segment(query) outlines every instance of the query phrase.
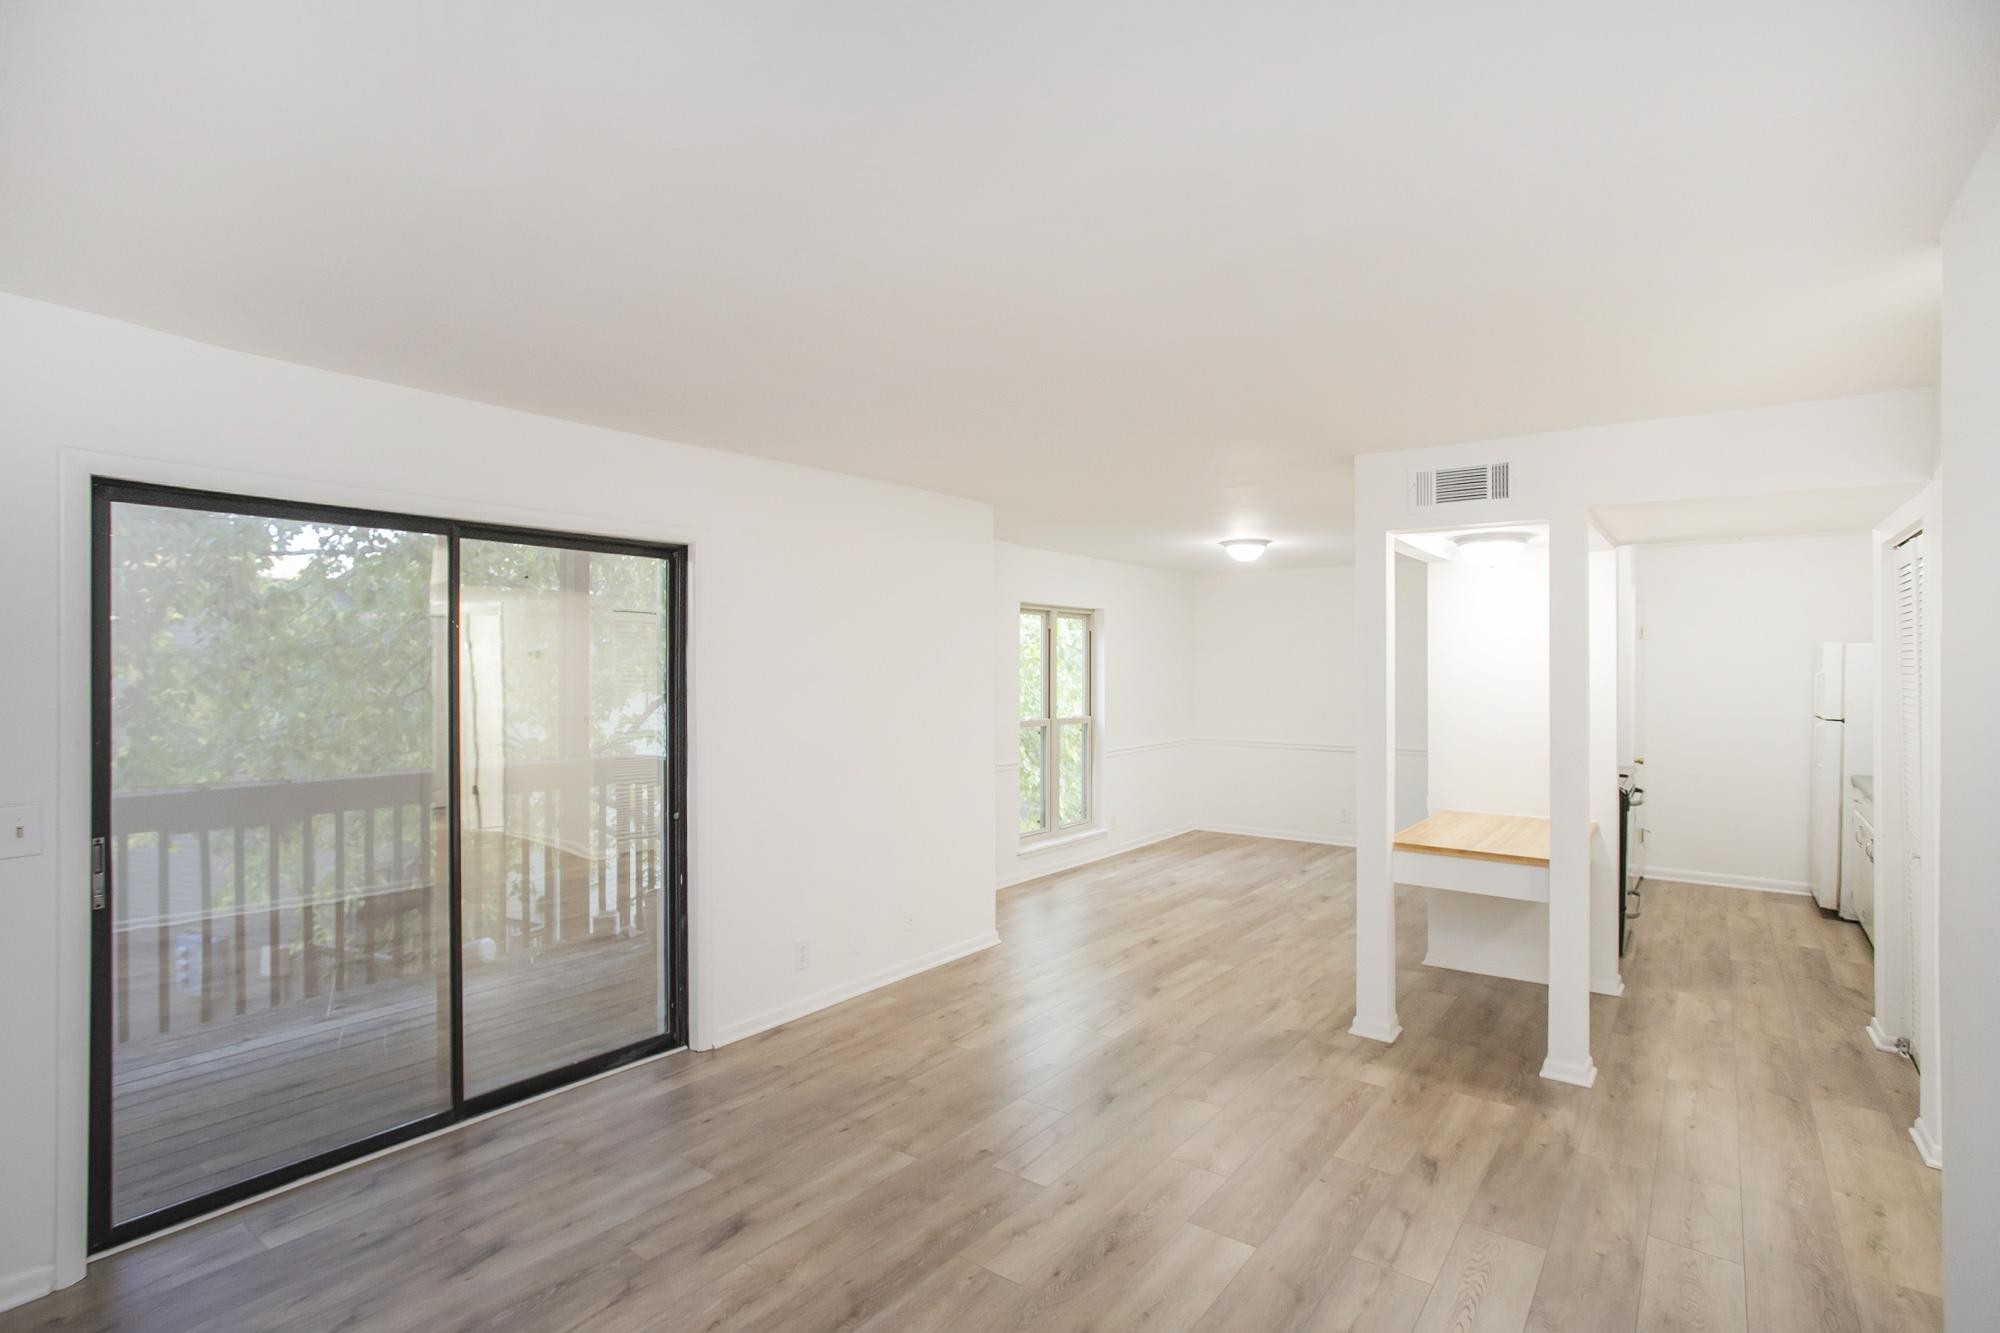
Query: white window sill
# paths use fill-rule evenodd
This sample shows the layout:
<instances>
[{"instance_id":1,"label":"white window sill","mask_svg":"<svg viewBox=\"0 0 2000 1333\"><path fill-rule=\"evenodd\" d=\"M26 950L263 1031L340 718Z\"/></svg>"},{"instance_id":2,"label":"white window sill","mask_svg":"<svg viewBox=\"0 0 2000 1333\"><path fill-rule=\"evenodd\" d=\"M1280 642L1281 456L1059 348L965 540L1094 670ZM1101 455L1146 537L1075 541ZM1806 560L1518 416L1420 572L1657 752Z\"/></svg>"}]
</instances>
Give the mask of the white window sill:
<instances>
[{"instance_id":1,"label":"white window sill","mask_svg":"<svg viewBox=\"0 0 2000 1333\"><path fill-rule=\"evenodd\" d=\"M1079 843L1106 836L1110 830L1106 827L1098 826L1053 836L1041 837L1022 842L1017 849L1017 857L1026 857L1069 847Z\"/></svg>"}]
</instances>

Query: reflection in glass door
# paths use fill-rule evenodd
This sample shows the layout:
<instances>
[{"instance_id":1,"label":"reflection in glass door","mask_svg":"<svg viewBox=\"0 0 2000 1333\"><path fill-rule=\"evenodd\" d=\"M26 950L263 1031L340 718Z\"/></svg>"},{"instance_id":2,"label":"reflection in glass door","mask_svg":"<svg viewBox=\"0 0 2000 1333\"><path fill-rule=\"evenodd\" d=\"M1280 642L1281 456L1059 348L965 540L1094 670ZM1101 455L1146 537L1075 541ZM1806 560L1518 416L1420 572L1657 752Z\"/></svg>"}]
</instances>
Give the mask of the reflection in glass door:
<instances>
[{"instance_id":1,"label":"reflection in glass door","mask_svg":"<svg viewBox=\"0 0 2000 1333\"><path fill-rule=\"evenodd\" d=\"M100 735L100 845L109 879L108 969L100 956L99 1033L108 1074L109 1224L122 1224L442 1111L450 1105L449 919L445 893L447 542L439 533L110 499L100 509Z\"/></svg>"},{"instance_id":2,"label":"reflection in glass door","mask_svg":"<svg viewBox=\"0 0 2000 1333\"><path fill-rule=\"evenodd\" d=\"M99 480L94 485L90 1245L99 1250L529 1094L685 1042L685 551Z\"/></svg>"},{"instance_id":3,"label":"reflection in glass door","mask_svg":"<svg viewBox=\"0 0 2000 1333\"><path fill-rule=\"evenodd\" d=\"M670 1028L666 887L673 870L668 824L670 566L657 555L468 537L462 543L459 635L462 912L465 1006L465 1092L469 1098L658 1037Z\"/></svg>"}]
</instances>

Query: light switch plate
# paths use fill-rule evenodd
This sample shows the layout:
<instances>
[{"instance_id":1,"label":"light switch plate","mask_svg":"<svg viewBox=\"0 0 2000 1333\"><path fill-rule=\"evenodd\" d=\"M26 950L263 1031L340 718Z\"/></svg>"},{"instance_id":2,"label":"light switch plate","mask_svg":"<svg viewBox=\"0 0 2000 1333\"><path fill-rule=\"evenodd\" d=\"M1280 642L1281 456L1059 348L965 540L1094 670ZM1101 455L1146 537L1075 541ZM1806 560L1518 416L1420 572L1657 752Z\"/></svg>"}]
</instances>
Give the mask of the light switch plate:
<instances>
[{"instance_id":1,"label":"light switch plate","mask_svg":"<svg viewBox=\"0 0 2000 1333\"><path fill-rule=\"evenodd\" d=\"M34 856L40 855L43 849L43 840L40 807L32 805L0 806L0 859Z\"/></svg>"}]
</instances>

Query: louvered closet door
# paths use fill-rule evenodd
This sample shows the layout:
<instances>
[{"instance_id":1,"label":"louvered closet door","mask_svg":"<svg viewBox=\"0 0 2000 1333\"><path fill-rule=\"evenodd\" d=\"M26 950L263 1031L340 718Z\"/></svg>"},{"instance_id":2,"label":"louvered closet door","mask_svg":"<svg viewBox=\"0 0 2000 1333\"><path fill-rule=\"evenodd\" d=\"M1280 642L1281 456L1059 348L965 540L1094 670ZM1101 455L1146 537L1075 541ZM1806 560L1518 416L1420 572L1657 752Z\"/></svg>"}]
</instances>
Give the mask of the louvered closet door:
<instances>
[{"instance_id":1,"label":"louvered closet door","mask_svg":"<svg viewBox=\"0 0 2000 1333\"><path fill-rule=\"evenodd\" d=\"M1905 1013L1910 1039L1920 1061L1929 1055L1919 999L1921 917L1918 910L1921 863L1920 831L1925 823L1926 797L1923 786L1922 713L1924 588L1923 534L1919 533L1896 547L1895 578L1896 614L1896 658L1899 743L1897 757L1900 799L1900 838L1903 851L1903 915L1906 922Z\"/></svg>"}]
</instances>

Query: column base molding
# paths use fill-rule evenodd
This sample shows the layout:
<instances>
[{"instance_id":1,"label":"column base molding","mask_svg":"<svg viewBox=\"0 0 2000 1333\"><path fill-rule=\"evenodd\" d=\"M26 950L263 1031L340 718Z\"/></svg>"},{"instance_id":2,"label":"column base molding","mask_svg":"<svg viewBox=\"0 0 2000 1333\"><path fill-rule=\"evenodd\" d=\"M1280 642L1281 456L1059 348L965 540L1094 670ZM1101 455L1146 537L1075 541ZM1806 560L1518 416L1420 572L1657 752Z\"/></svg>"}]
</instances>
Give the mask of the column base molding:
<instances>
[{"instance_id":1,"label":"column base molding","mask_svg":"<svg viewBox=\"0 0 2000 1333\"><path fill-rule=\"evenodd\" d=\"M1593 1086L1598 1071L1592 1059L1587 1055L1579 1060L1564 1060L1551 1056L1547 1058L1540 1072L1542 1078L1586 1088Z\"/></svg>"},{"instance_id":2,"label":"column base molding","mask_svg":"<svg viewBox=\"0 0 2000 1333\"><path fill-rule=\"evenodd\" d=\"M1942 1169L1942 1149L1941 1144L1923 1119L1919 1117L1910 1127L1909 1134L1925 1164L1934 1169Z\"/></svg>"},{"instance_id":3,"label":"column base molding","mask_svg":"<svg viewBox=\"0 0 2000 1333\"><path fill-rule=\"evenodd\" d=\"M1352 1035L1386 1044L1394 1043L1404 1030L1392 1015L1386 1019L1357 1017L1348 1030Z\"/></svg>"}]
</instances>

